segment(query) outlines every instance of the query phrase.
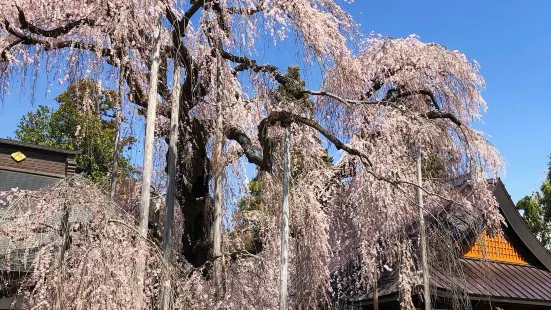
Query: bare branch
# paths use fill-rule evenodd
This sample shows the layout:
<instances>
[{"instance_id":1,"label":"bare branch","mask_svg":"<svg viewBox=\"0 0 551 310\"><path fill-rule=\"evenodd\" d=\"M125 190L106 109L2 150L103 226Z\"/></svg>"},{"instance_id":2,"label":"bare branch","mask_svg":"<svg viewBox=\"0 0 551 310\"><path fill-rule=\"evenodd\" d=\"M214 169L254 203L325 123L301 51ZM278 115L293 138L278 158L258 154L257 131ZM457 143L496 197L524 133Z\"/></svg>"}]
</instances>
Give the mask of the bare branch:
<instances>
[{"instance_id":1,"label":"bare branch","mask_svg":"<svg viewBox=\"0 0 551 310\"><path fill-rule=\"evenodd\" d=\"M185 30L191 19L195 14L208 0L198 0L196 1L192 1L193 5L192 6L189 10L185 12L183 17L182 18L178 23L178 24L177 28L181 34L185 34Z\"/></svg>"},{"instance_id":2,"label":"bare branch","mask_svg":"<svg viewBox=\"0 0 551 310\"><path fill-rule=\"evenodd\" d=\"M114 56L111 50L108 48L103 47L101 48L94 44L79 42L71 40L50 41L34 36L28 35L19 29L13 28L7 20L4 21L5 28L8 32L18 38L18 43L26 45L39 45L43 46L44 50L47 51L66 48L70 47L79 49L88 50L94 52L100 51L101 56L108 57Z\"/></svg>"},{"instance_id":3,"label":"bare branch","mask_svg":"<svg viewBox=\"0 0 551 310\"><path fill-rule=\"evenodd\" d=\"M306 89L296 92L299 94L308 94L316 96L324 96L332 98L341 102L345 104L355 104L378 105L390 105L394 104L390 101L382 100L358 100L346 99L339 96L330 92L324 91L318 91Z\"/></svg>"},{"instance_id":4,"label":"bare branch","mask_svg":"<svg viewBox=\"0 0 551 310\"><path fill-rule=\"evenodd\" d=\"M429 119L448 119L458 126L462 125L461 121L455 116L452 114L448 112L432 111L427 112L423 115L425 116Z\"/></svg>"}]
</instances>

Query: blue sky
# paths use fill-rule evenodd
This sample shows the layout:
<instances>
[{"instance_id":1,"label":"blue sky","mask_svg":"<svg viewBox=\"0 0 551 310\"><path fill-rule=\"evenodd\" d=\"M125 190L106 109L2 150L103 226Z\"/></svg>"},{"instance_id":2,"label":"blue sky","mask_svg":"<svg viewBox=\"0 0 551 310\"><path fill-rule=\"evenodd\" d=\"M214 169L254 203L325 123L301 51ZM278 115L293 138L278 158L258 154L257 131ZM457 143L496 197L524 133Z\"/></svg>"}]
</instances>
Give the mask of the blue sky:
<instances>
[{"instance_id":1,"label":"blue sky","mask_svg":"<svg viewBox=\"0 0 551 310\"><path fill-rule=\"evenodd\" d=\"M551 27L551 1L487 1L390 0L380 1L356 0L354 4L344 4L345 8L350 11L361 25L362 31L366 34L372 31L394 37L403 37L413 33L418 35L422 41L444 44L449 48L459 50L480 63L482 75L486 78L487 87L483 94L488 104L489 110L479 128L492 136L490 140L501 152L508 164L504 181L514 201L538 188L544 176L551 150L551 91L551 37L548 32ZM18 120L34 107L30 105L28 95L17 87L11 90L12 95L6 97L0 111L0 137L12 136ZM276 63L283 67L296 62L296 56L288 51L295 48L294 42L289 42L271 48L260 58L277 59ZM51 93L47 96L45 82L39 82L35 104L54 104L53 98L59 91L59 87L53 84ZM305 76L311 87L315 87L319 79L315 68Z\"/></svg>"}]
</instances>

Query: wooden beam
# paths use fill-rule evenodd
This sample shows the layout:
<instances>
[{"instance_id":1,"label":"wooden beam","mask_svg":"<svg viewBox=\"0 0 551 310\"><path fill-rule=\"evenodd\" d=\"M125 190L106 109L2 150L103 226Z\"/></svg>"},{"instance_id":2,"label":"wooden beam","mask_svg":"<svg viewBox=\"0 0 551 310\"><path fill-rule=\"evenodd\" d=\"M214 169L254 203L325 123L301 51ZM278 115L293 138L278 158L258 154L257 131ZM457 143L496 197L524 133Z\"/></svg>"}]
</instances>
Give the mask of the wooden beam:
<instances>
[{"instance_id":1,"label":"wooden beam","mask_svg":"<svg viewBox=\"0 0 551 310\"><path fill-rule=\"evenodd\" d=\"M111 187L110 192L110 196L111 200L114 200L116 194L118 174L118 170L120 141L120 131L122 114L122 110L124 98L124 73L121 59L121 66L119 79L118 88L119 99L116 106L115 127L115 141L113 159L112 170L110 180L110 185Z\"/></svg>"}]
</instances>

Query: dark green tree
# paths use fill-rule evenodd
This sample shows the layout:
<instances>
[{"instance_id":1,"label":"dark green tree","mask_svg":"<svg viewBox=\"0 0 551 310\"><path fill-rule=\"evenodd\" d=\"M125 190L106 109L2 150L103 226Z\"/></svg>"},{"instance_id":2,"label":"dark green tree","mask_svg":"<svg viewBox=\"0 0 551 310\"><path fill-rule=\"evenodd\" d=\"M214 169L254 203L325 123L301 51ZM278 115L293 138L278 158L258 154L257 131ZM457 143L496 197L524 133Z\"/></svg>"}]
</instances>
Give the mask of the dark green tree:
<instances>
[{"instance_id":1,"label":"dark green tree","mask_svg":"<svg viewBox=\"0 0 551 310\"><path fill-rule=\"evenodd\" d=\"M84 79L70 85L65 91L55 98L59 105L57 109L42 105L38 106L36 112L30 112L20 120L15 133L15 138L21 141L34 144L58 147L74 150L81 150L82 154L76 156L77 172L85 176L93 182L103 185L107 184L112 165L115 140L115 106L119 98L117 93L113 90L100 88L95 81ZM133 168L128 158L122 156L122 152L133 144L136 140L131 136L122 138L121 155L119 161L119 172L127 176Z\"/></svg>"},{"instance_id":2,"label":"dark green tree","mask_svg":"<svg viewBox=\"0 0 551 310\"><path fill-rule=\"evenodd\" d=\"M517 208L522 211L522 217L529 228L536 236L546 248L551 249L551 161L549 162L548 174L546 179L541 186L539 191L532 193L532 195L527 195L517 202Z\"/></svg>"}]
</instances>

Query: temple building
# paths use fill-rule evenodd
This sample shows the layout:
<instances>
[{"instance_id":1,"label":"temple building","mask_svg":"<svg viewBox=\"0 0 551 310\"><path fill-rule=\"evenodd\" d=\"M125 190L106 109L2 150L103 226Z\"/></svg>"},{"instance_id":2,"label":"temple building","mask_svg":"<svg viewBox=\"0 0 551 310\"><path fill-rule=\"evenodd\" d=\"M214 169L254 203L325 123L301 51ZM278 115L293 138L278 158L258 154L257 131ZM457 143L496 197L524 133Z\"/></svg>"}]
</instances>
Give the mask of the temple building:
<instances>
[{"instance_id":1,"label":"temple building","mask_svg":"<svg viewBox=\"0 0 551 310\"><path fill-rule=\"evenodd\" d=\"M500 179L493 183L493 193L497 200L506 223L502 225L502 234L490 235L484 230L473 236L463 243L463 250L458 262L462 275L461 277L453 276L446 272L446 266L440 269L433 268L429 271L432 297L431 303L432 309L452 309L453 299L457 294L458 287L466 297L465 300L476 310L482 309L519 310L551 309L551 255L529 230ZM378 309L400 309L400 294L398 290L396 272L389 272L380 276L377 285ZM355 309L374 309L374 289L371 288L364 297L353 300L349 303ZM424 309L421 290L415 290L413 298L416 308Z\"/></svg>"}]
</instances>

